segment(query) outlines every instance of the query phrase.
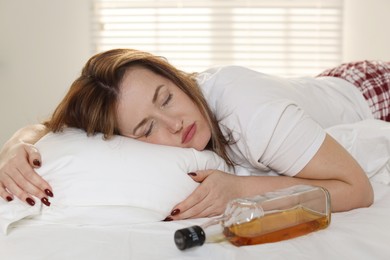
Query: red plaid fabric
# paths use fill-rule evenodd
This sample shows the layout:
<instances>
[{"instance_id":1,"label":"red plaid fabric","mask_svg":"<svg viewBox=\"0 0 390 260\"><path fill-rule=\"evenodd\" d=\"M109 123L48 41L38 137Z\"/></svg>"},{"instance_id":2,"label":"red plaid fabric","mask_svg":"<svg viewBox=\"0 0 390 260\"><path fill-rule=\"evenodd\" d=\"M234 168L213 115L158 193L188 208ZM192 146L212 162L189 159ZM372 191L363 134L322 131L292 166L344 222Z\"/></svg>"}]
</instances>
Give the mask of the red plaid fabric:
<instances>
[{"instance_id":1,"label":"red plaid fabric","mask_svg":"<svg viewBox=\"0 0 390 260\"><path fill-rule=\"evenodd\" d=\"M367 101L372 112L375 118L387 121L390 121L390 62L374 61L359 61L361 62L346 63L334 68L327 70L319 75L317 76L328 76L341 78L355 85L360 90Z\"/></svg>"}]
</instances>

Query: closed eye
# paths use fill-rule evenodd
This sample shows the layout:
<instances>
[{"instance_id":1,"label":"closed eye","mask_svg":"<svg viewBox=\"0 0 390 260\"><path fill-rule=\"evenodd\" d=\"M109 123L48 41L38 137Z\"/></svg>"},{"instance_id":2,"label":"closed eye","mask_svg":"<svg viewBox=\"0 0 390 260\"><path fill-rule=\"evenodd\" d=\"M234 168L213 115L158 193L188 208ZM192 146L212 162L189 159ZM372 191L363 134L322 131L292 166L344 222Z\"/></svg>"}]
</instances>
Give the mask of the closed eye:
<instances>
[{"instance_id":1,"label":"closed eye","mask_svg":"<svg viewBox=\"0 0 390 260\"><path fill-rule=\"evenodd\" d=\"M173 95L171 94L169 94L167 98L163 103L162 105L163 107L169 104L169 103L172 99Z\"/></svg>"},{"instance_id":2,"label":"closed eye","mask_svg":"<svg viewBox=\"0 0 390 260\"><path fill-rule=\"evenodd\" d=\"M149 127L145 133L144 136L147 137L151 135L154 125L154 122L152 121Z\"/></svg>"}]
</instances>

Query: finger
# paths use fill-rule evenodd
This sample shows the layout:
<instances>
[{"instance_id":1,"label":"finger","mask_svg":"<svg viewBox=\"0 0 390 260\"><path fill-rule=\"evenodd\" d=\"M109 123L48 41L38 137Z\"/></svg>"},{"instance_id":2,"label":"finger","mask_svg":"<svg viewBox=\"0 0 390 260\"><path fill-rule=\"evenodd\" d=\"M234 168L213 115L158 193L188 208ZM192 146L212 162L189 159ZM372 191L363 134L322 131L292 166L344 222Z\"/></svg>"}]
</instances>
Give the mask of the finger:
<instances>
[{"instance_id":1,"label":"finger","mask_svg":"<svg viewBox=\"0 0 390 260\"><path fill-rule=\"evenodd\" d=\"M41 166L41 156L37 148L33 145L29 145L25 148L27 153L28 159L29 162L32 167L37 168Z\"/></svg>"},{"instance_id":2,"label":"finger","mask_svg":"<svg viewBox=\"0 0 390 260\"><path fill-rule=\"evenodd\" d=\"M27 198L34 196L42 199L47 196L52 195L51 186L45 181L37 174L29 163L28 159L29 155L28 151L30 150L30 152L35 153L38 151L32 151L31 146L27 145L23 145L23 149L20 149L15 157L8 161L8 163L1 169L2 173L2 179L0 180L4 188L10 193L14 195L22 201L26 201ZM30 205L33 204L32 200L28 199ZM2 196L7 196L4 192Z\"/></svg>"},{"instance_id":3,"label":"finger","mask_svg":"<svg viewBox=\"0 0 390 260\"><path fill-rule=\"evenodd\" d=\"M26 190L34 188L34 187L27 188L22 189L12 180L11 179L8 185L9 189L13 191L16 197L25 202L31 206L33 206L35 205L35 201L30 194L25 191ZM48 206L52 205L51 204L48 199L46 194L39 192L39 195L33 195L36 197L40 198L41 202L45 205ZM32 185L28 183L26 183L27 186Z\"/></svg>"},{"instance_id":4,"label":"finger","mask_svg":"<svg viewBox=\"0 0 390 260\"><path fill-rule=\"evenodd\" d=\"M44 180L40 175L36 173L32 167L37 168L41 167L41 156L37 148L33 145L28 144L24 147L27 154L29 164L24 163L20 163L18 166L20 171L26 180L32 184L31 189L25 191L37 197L41 197L42 193L50 197L54 197L53 196L52 188L49 183Z\"/></svg>"},{"instance_id":5,"label":"finger","mask_svg":"<svg viewBox=\"0 0 390 260\"><path fill-rule=\"evenodd\" d=\"M171 212L171 217L176 216L182 212L186 211L195 205L199 203L206 197L208 193L205 188L201 185L196 188L185 200L174 206Z\"/></svg>"},{"instance_id":6,"label":"finger","mask_svg":"<svg viewBox=\"0 0 390 260\"><path fill-rule=\"evenodd\" d=\"M2 185L1 192L3 199L3 194L5 194L5 200L10 201L14 200L13 199L13 196L11 195L12 200L9 200L10 195L7 195L7 193L10 194L7 190L9 189L18 199L27 203L32 206L36 205L35 204L35 200L28 194L18 187L14 181L10 178L9 178L3 182L6 185Z\"/></svg>"},{"instance_id":7,"label":"finger","mask_svg":"<svg viewBox=\"0 0 390 260\"><path fill-rule=\"evenodd\" d=\"M215 170L198 170L200 171L192 172L188 173L189 176L195 181L200 183L204 181L207 177L215 172Z\"/></svg>"},{"instance_id":8,"label":"finger","mask_svg":"<svg viewBox=\"0 0 390 260\"><path fill-rule=\"evenodd\" d=\"M51 197L53 197L52 187L51 187L49 183L44 180L30 165L26 163L20 165L19 171L22 175L25 180L25 182L20 182L16 181L16 183L20 183L20 184L24 189L26 187L25 191L35 196L39 197L42 193L47 195Z\"/></svg>"},{"instance_id":9,"label":"finger","mask_svg":"<svg viewBox=\"0 0 390 260\"><path fill-rule=\"evenodd\" d=\"M4 172L1 182L2 187L9 193L14 195L22 201L24 201L33 207L35 205L35 201L32 197L32 195L41 199L41 200L45 205L49 206L50 204L45 193L40 190L35 186L25 179L22 173L16 168L11 167L7 167ZM3 196L6 196L5 199L9 200L3 190ZM30 167L28 163L24 163Z\"/></svg>"},{"instance_id":10,"label":"finger","mask_svg":"<svg viewBox=\"0 0 390 260\"><path fill-rule=\"evenodd\" d=\"M214 204L215 200L210 200L206 197L205 199L199 202L199 203L175 216L169 216L174 220L194 218L211 217L221 215L224 211L225 209L225 205L220 203L215 203Z\"/></svg>"},{"instance_id":11,"label":"finger","mask_svg":"<svg viewBox=\"0 0 390 260\"><path fill-rule=\"evenodd\" d=\"M191 208L200 203L208 196L211 191L210 189L210 185L201 184L183 201L175 206L171 212L171 216L169 217L174 217L174 216L186 211ZM202 182L209 176L218 171L210 170L203 170L201 171L193 172L189 173L189 177L190 175L194 180L198 182ZM179 219L178 215L175 219Z\"/></svg>"},{"instance_id":12,"label":"finger","mask_svg":"<svg viewBox=\"0 0 390 260\"><path fill-rule=\"evenodd\" d=\"M202 187L198 187L188 198L175 206L169 217L173 220L185 219L190 218L205 216L212 213L209 208L213 203L214 200L210 200L209 193L209 189Z\"/></svg>"},{"instance_id":13,"label":"finger","mask_svg":"<svg viewBox=\"0 0 390 260\"><path fill-rule=\"evenodd\" d=\"M226 204L224 199L219 199L214 195L216 194L207 194L203 199L194 204L190 207L181 210L180 213L175 216L171 217L176 220L181 219L194 218L207 217L216 216L222 214L226 207Z\"/></svg>"},{"instance_id":14,"label":"finger","mask_svg":"<svg viewBox=\"0 0 390 260\"><path fill-rule=\"evenodd\" d=\"M18 169L20 173L21 174L15 174L13 179L16 184L17 182L17 186L21 188L23 191L23 193L27 193L34 196L39 198L43 198L47 196L53 197L53 194L52 194L50 185L28 165L28 167L21 170Z\"/></svg>"},{"instance_id":15,"label":"finger","mask_svg":"<svg viewBox=\"0 0 390 260\"><path fill-rule=\"evenodd\" d=\"M207 202L206 201L202 201L202 202L189 209L188 210L181 213L175 217L172 217L176 220L180 219L181 220L195 218L199 218L216 216L221 214L221 212L216 209L213 205L207 204Z\"/></svg>"},{"instance_id":16,"label":"finger","mask_svg":"<svg viewBox=\"0 0 390 260\"><path fill-rule=\"evenodd\" d=\"M5 185L0 185L0 197L4 199L4 200L9 202L13 200L14 199L12 194L7 191L4 186Z\"/></svg>"}]
</instances>

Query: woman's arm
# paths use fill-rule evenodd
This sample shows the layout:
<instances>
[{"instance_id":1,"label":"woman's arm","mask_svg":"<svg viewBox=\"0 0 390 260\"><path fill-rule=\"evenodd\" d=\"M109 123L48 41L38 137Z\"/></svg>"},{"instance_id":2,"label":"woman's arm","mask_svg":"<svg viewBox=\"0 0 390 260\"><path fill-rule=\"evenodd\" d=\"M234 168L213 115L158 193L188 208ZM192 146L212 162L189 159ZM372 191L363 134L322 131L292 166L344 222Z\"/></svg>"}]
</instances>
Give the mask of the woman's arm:
<instances>
[{"instance_id":1,"label":"woman's arm","mask_svg":"<svg viewBox=\"0 0 390 260\"><path fill-rule=\"evenodd\" d=\"M373 202L374 195L372 187L367 176L363 170L353 157L338 143L334 140L331 136L327 135L322 145L315 155L310 161L298 174L293 177L275 177L279 179L273 180L269 177L265 177L267 181L262 184L257 184L247 181L246 186L250 186L249 190L253 191L260 185L262 189L267 189L267 185L270 189L280 188L297 184L306 184L325 187L330 192L332 203L332 212L345 211L357 208L370 206Z\"/></svg>"},{"instance_id":2,"label":"woman's arm","mask_svg":"<svg viewBox=\"0 0 390 260\"><path fill-rule=\"evenodd\" d=\"M39 152L33 145L48 132L45 126L40 124L25 127L17 131L4 145L0 152L0 196L5 200L9 201L14 199L14 195L21 200L33 205L34 201L31 195L42 199L52 195L52 190L49 184L40 177L33 169L41 166L41 158Z\"/></svg>"},{"instance_id":3,"label":"woman's arm","mask_svg":"<svg viewBox=\"0 0 390 260\"><path fill-rule=\"evenodd\" d=\"M331 195L332 211L345 211L361 207L369 207L373 202L373 191L370 183L366 175L363 170L352 156L339 144L331 137L327 135L323 143L318 151L308 164L294 177L280 176L236 176L217 171L203 171L195 172L196 176L192 175L193 179L202 183L188 198L174 207L175 212L181 212L169 217L173 219L181 219L219 215L223 212L226 205L229 200L240 197L248 197L274 190L300 184L306 184L310 185L321 186L329 190Z\"/></svg>"},{"instance_id":4,"label":"woman's arm","mask_svg":"<svg viewBox=\"0 0 390 260\"><path fill-rule=\"evenodd\" d=\"M357 208L370 206L373 202L374 198L373 190L370 182L364 171L355 159L337 142L331 137L327 135L326 139L321 147L314 157L302 171L298 173L295 177L304 180L308 180L310 184L321 186L328 189L330 192L332 200L332 211L345 211Z\"/></svg>"}]
</instances>

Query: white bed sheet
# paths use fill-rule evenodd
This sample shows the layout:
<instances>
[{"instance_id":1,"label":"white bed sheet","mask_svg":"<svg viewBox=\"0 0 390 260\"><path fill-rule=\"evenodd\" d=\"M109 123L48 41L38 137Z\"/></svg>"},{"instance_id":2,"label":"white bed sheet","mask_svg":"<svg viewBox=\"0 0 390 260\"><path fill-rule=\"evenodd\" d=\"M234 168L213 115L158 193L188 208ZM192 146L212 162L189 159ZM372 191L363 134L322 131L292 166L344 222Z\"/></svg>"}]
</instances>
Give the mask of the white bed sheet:
<instances>
[{"instance_id":1,"label":"white bed sheet","mask_svg":"<svg viewBox=\"0 0 390 260\"><path fill-rule=\"evenodd\" d=\"M22 223L10 230L8 236L0 234L0 259L20 260L67 259L77 260L82 259L104 260L113 259L119 260L124 259L150 260L155 259L178 259L182 260L209 259L217 260L242 259L248 260L257 259L390 259L390 186L378 183L373 183L375 194L375 202L371 207L358 209L347 212L333 214L331 224L327 229L319 231L300 237L280 242L251 246L235 247L227 242L208 244L185 251L178 250L173 241L174 230L204 221L203 219L171 222L161 222L135 225L131 226L95 227L89 226L42 225L38 223Z\"/></svg>"}]
</instances>

